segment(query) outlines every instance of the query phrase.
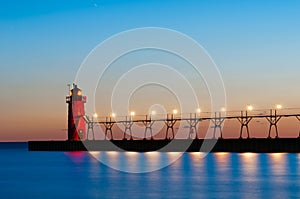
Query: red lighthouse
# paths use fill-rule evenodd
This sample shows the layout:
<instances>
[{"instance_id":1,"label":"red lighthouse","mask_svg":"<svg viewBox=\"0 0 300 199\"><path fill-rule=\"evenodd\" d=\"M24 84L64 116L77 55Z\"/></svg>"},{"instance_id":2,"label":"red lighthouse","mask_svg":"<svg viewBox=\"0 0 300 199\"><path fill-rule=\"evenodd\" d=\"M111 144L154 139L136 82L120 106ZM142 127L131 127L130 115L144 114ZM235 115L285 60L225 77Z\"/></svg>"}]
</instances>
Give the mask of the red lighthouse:
<instances>
[{"instance_id":1,"label":"red lighthouse","mask_svg":"<svg viewBox=\"0 0 300 199\"><path fill-rule=\"evenodd\" d=\"M78 88L76 84L73 84L73 88L70 92L69 96L66 97L66 103L68 103L68 140L77 141L86 139L86 125L84 120L83 117L85 114L84 104L86 103L86 96L82 96L82 90Z\"/></svg>"}]
</instances>

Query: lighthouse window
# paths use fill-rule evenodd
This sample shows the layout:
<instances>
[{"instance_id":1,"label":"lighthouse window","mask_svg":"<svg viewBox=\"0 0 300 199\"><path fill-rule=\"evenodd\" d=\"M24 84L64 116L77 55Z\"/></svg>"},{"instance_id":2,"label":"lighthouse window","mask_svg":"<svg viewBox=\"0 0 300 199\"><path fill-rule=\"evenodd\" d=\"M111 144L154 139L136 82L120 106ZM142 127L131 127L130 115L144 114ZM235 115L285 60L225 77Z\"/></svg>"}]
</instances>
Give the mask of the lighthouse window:
<instances>
[{"instance_id":1,"label":"lighthouse window","mask_svg":"<svg viewBox=\"0 0 300 199\"><path fill-rule=\"evenodd\" d=\"M83 132L84 131L80 130L78 132L79 135L78 135L80 139L83 139Z\"/></svg>"}]
</instances>

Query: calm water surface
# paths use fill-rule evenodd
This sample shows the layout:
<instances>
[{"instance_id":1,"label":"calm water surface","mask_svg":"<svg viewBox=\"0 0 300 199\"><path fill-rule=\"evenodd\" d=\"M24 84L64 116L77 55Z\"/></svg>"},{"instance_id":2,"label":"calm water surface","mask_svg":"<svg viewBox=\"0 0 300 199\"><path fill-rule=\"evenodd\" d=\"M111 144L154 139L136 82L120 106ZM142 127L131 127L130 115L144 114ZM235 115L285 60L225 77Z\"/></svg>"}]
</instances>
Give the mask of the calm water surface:
<instances>
[{"instance_id":1,"label":"calm water surface","mask_svg":"<svg viewBox=\"0 0 300 199\"><path fill-rule=\"evenodd\" d=\"M300 198L300 154L260 154L246 153L242 154L230 153L222 153L208 154L203 160L200 153L184 153L181 158L169 166L154 172L146 173L128 173L115 170L97 161L93 156L87 152L68 153L64 152L28 152L25 144L17 148L6 145L0 148L0 198L83 198L87 199L94 198L208 198ZM150 164L156 164L167 159L175 154L169 153L155 153L151 155L144 153L120 153L98 152L92 155L99 156L107 161L118 165L125 169L141 167L146 167Z\"/></svg>"}]
</instances>

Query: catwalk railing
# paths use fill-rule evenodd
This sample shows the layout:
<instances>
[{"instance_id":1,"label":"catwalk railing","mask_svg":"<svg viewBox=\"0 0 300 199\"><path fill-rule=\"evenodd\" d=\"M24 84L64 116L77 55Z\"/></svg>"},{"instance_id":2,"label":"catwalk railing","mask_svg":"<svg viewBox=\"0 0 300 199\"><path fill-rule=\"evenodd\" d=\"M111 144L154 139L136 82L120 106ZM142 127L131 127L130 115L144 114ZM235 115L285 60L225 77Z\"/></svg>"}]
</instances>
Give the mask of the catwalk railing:
<instances>
[{"instance_id":1,"label":"catwalk railing","mask_svg":"<svg viewBox=\"0 0 300 199\"><path fill-rule=\"evenodd\" d=\"M150 139L153 140L152 127L155 122L163 122L166 127L165 139L168 139L168 134L171 130L172 135L171 139L175 138L174 126L177 122L186 121L189 126L189 130L188 139L198 139L197 129L198 123L209 120L213 125L213 138L216 139L217 130L222 140L223 136L222 128L225 120L237 120L240 124L240 133L239 138L243 139L242 135L245 128L247 135L247 139L251 138L249 127L250 122L254 119L264 119L268 122L269 126L268 138L271 138L272 129L275 129L275 138L279 138L278 123L282 118L291 117L295 117L300 123L300 108L287 108L283 109L272 109L244 111L229 111L211 112L189 113L165 114L134 115L128 116L101 117L95 118L87 116L82 116L87 124L87 134L93 133L92 134L95 139L94 130L94 125L102 125L105 129L105 139L107 138L107 134L110 133L110 138L113 139L113 126L116 124L122 124L124 128L123 135L123 139L126 139L126 135L130 135L130 139L133 139L132 132L132 127L134 123L139 123L144 125L144 139L146 139L147 132L150 133ZM300 130L297 137L300 138ZM195 134L194 138L191 137Z\"/></svg>"}]
</instances>

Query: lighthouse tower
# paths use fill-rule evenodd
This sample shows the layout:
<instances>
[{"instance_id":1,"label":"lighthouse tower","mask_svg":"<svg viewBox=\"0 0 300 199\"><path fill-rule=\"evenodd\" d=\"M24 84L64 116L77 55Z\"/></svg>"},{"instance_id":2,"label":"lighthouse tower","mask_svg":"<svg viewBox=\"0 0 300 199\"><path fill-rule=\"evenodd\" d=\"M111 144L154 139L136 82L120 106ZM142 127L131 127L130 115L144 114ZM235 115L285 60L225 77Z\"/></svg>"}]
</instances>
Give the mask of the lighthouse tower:
<instances>
[{"instance_id":1,"label":"lighthouse tower","mask_svg":"<svg viewBox=\"0 0 300 199\"><path fill-rule=\"evenodd\" d=\"M70 94L66 98L66 102L68 105L68 140L70 141L74 141L85 140L86 138L86 125L84 120L83 117L85 114L84 104L86 103L86 96L82 96L82 90L78 88L76 84L73 84L73 89L70 90Z\"/></svg>"}]
</instances>

